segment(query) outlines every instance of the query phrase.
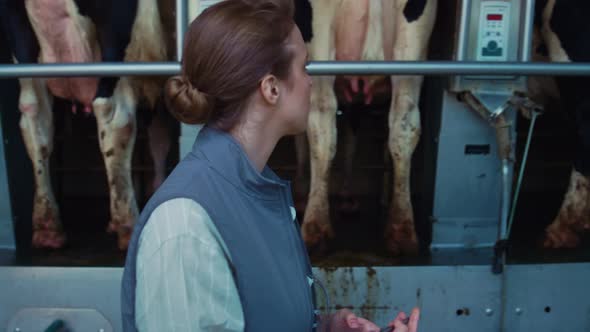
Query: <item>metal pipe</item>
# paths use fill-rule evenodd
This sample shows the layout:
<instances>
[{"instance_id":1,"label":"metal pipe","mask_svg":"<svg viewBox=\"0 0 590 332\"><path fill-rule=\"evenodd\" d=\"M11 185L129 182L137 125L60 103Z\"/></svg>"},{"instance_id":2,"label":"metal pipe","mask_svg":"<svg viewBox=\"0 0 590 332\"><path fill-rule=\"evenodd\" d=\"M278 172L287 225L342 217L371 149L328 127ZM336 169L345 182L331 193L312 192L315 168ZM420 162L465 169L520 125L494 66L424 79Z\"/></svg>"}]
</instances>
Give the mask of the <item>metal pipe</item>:
<instances>
[{"instance_id":1,"label":"metal pipe","mask_svg":"<svg viewBox=\"0 0 590 332\"><path fill-rule=\"evenodd\" d=\"M185 32L188 24L187 13L187 0L176 0L176 60L180 62L182 58L183 46Z\"/></svg>"},{"instance_id":2,"label":"metal pipe","mask_svg":"<svg viewBox=\"0 0 590 332\"><path fill-rule=\"evenodd\" d=\"M468 24L470 20L470 16L471 10L470 11L471 1L469 0L463 0L461 5L460 24L459 26L464 28L459 29L458 33L459 33L458 39L457 50L457 61L463 61L467 57L466 50L467 41L468 35L468 31L469 29Z\"/></svg>"},{"instance_id":3,"label":"metal pipe","mask_svg":"<svg viewBox=\"0 0 590 332\"><path fill-rule=\"evenodd\" d=\"M84 77L103 76L141 76L145 75L154 76L167 76L174 75L180 72L180 64L176 62L153 62L151 63L87 63L65 64L26 64L0 65L0 78L33 77L71 77L80 76Z\"/></svg>"},{"instance_id":4,"label":"metal pipe","mask_svg":"<svg viewBox=\"0 0 590 332\"><path fill-rule=\"evenodd\" d=\"M511 183L510 170L511 162L507 159L502 159L502 187L501 208L500 225L498 237L500 241L506 239L509 213L510 209L510 199Z\"/></svg>"},{"instance_id":5,"label":"metal pipe","mask_svg":"<svg viewBox=\"0 0 590 332\"><path fill-rule=\"evenodd\" d=\"M347 62L320 61L310 63L307 68L308 72L312 75L424 75L487 75L496 77L503 75L509 76L520 75L553 75L576 76L590 76L590 63L545 63L505 62L501 63L493 62L464 61L460 62L450 61L405 61L383 62Z\"/></svg>"},{"instance_id":6,"label":"metal pipe","mask_svg":"<svg viewBox=\"0 0 590 332\"><path fill-rule=\"evenodd\" d=\"M506 159L502 159L502 182L501 213L499 222L500 226L498 230L498 240L494 246L494 251L492 267L492 272L495 274L503 273L506 262L506 248L507 244L506 233L508 213L509 196L510 188L510 176L509 178L510 161Z\"/></svg>"},{"instance_id":7,"label":"metal pipe","mask_svg":"<svg viewBox=\"0 0 590 332\"><path fill-rule=\"evenodd\" d=\"M533 27L535 12L534 13L535 4L535 0L526 0L525 7L523 39L521 42L522 47L521 52L520 61L530 61L531 57L531 52L533 33L534 25Z\"/></svg>"},{"instance_id":8,"label":"metal pipe","mask_svg":"<svg viewBox=\"0 0 590 332\"><path fill-rule=\"evenodd\" d=\"M496 78L502 75L526 75L533 76L540 75L563 76L590 76L590 63L566 63L486 62L422 61L408 61L386 62L377 61L357 62L318 61L309 63L307 70L310 75L320 76L339 75L432 75L436 76L457 75L492 75ZM175 75L180 72L180 64L176 62L165 62L133 63L87 63L65 64L8 64L0 65L0 78L33 77L71 77L116 76L160 76Z\"/></svg>"}]
</instances>

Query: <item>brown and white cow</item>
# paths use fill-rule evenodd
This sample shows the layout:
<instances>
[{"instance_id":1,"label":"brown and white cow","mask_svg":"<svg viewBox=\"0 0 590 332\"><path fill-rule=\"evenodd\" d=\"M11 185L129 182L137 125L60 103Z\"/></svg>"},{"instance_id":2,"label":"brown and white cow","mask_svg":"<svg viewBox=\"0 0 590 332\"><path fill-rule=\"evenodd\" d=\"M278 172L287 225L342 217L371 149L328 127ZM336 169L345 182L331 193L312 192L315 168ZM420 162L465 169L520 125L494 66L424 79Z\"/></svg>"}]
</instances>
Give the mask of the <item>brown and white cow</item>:
<instances>
[{"instance_id":1,"label":"brown and white cow","mask_svg":"<svg viewBox=\"0 0 590 332\"><path fill-rule=\"evenodd\" d=\"M435 20L437 0L296 0L296 20L309 46L310 60L340 60L345 61L368 60L392 60L405 61L426 59L428 44ZM393 193L385 235L389 251L394 255L417 252L418 244L414 227L414 219L410 194L410 167L412 154L418 142L421 128L418 104L423 77L418 76L396 76L391 78L391 103L388 122L389 128L388 148L394 163ZM307 133L311 165L311 178L310 189L302 227L304 240L310 249L323 244L326 239L334 236L330 221L328 198L328 184L331 162L336 152L336 122L337 100L334 88L335 77L313 77L312 104ZM381 78L374 77L345 77L348 85L344 94L349 99L356 95L363 95L367 104L373 97ZM303 140L298 139L298 174L302 174L304 150L301 146ZM311 25L305 20L305 8L310 9Z\"/></svg>"},{"instance_id":2,"label":"brown and white cow","mask_svg":"<svg viewBox=\"0 0 590 332\"><path fill-rule=\"evenodd\" d=\"M590 77L557 77L555 81L559 92L551 94L560 98L563 109L571 114L577 128L576 136L578 145L568 188L557 216L547 228L544 241L544 246L550 248L571 248L579 245L579 233L590 230L590 95L587 90L590 85ZM583 0L564 1L560 0L541 0L536 2L536 20L548 52L549 60L557 62L590 62L590 45L586 32L590 32L590 23L586 17L590 12L590 2Z\"/></svg>"},{"instance_id":3,"label":"brown and white cow","mask_svg":"<svg viewBox=\"0 0 590 332\"><path fill-rule=\"evenodd\" d=\"M25 78L19 79L21 89L19 100L21 115L20 125L25 144L34 169L35 185L32 244L36 247L58 248L63 246L66 240L62 227L59 210L50 184L49 159L53 146L52 101L53 96L71 100L74 112L79 104L85 113L93 113L97 122L99 143L106 168L110 193L110 207L111 217L108 230L117 233L119 248L126 249L135 219L139 214L131 178L131 159L136 133L136 109L139 101L145 99L154 108L162 94L165 77L111 78L67 78L37 79ZM174 0L0 0L0 19L7 36L15 62L22 63L53 63L114 62L133 61L144 62L173 60L173 55ZM155 116L149 129L150 145L156 171L154 187L163 181L165 160L170 145L168 133L159 116Z\"/></svg>"}]
</instances>

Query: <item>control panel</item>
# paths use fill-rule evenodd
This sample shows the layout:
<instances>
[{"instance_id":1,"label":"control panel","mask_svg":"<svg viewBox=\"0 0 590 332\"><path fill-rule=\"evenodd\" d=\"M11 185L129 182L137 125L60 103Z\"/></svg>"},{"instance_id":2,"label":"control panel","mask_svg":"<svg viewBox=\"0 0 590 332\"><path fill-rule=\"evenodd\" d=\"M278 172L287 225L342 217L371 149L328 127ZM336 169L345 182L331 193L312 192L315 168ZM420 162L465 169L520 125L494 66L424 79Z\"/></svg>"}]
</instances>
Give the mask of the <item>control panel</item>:
<instances>
[{"instance_id":1,"label":"control panel","mask_svg":"<svg viewBox=\"0 0 590 332\"><path fill-rule=\"evenodd\" d=\"M493 62L497 63L529 61L532 44L532 39L534 7L535 0L457 0L460 5L460 23L457 29L457 39L454 58L457 61L482 62ZM454 92L467 91L503 91L511 95L515 91L525 92L527 80L526 76L512 75L498 75L491 73L487 75L457 75L452 78L449 90Z\"/></svg>"},{"instance_id":2,"label":"control panel","mask_svg":"<svg viewBox=\"0 0 590 332\"><path fill-rule=\"evenodd\" d=\"M478 28L476 61L508 61L508 52L510 33L510 25L511 3L506 1L482 1L480 9L479 30Z\"/></svg>"}]
</instances>

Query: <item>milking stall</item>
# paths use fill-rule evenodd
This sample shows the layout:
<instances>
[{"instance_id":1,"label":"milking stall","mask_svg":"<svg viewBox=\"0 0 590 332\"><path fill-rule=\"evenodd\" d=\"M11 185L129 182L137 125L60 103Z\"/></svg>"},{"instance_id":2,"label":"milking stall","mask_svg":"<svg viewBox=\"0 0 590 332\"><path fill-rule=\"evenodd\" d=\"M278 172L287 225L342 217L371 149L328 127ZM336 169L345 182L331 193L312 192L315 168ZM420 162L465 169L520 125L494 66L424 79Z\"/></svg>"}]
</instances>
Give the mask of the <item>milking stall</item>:
<instances>
[{"instance_id":1,"label":"milking stall","mask_svg":"<svg viewBox=\"0 0 590 332\"><path fill-rule=\"evenodd\" d=\"M556 29L558 18L548 19L569 2L556 0L309 0L314 11L324 3L337 3L334 17L351 2L367 5L368 15L366 43L388 45L386 29L391 29L393 53L353 59L338 56L338 50L318 51L320 45L334 45L328 33L317 30L323 23L329 31L340 31L330 15L313 12L311 59L307 66L315 90L326 84L337 104L331 121L314 119L314 92L310 124L307 135L281 139L268 164L281 177L292 181L297 214L313 265L318 310L326 312L347 308L383 327L400 311L421 308L418 331L590 331L590 179L573 159L579 152L576 133L590 132L581 119L568 113L560 100L570 96L556 94L555 79L590 77L590 63L583 56L557 57L553 42L567 30L572 34L590 32L590 22L578 16L588 16L586 3L572 10L579 15L564 15L581 25L578 30ZM0 25L0 267L0 330L11 332L74 331L122 331L120 297L125 251L121 229L110 232L109 194L113 194L100 147L107 141L97 115L63 98L53 98L48 135L54 135L43 181L50 181L67 243L55 236L46 241L37 237L40 225L34 225L41 173L26 150L31 141L21 118L23 79L62 77L168 77L179 73L186 27L199 13L220 0L168 0L174 18L169 25L176 38L167 45L175 56L153 61L91 61L87 63L19 63L6 45L25 36L8 36L7 25ZM200 128L164 116L159 128L143 103L137 103L135 145L130 154L130 185L140 210L165 175L191 150ZM320 135L336 137L334 158L316 159L328 151ZM412 121L398 123L394 111L405 108ZM318 179L316 165L326 162L328 178ZM320 198L308 196L320 182L326 189ZM18 0L0 0L0 10L5 10ZM565 49L575 44L570 35L561 42ZM423 51L409 51L421 40ZM324 131L334 123L335 133ZM164 135L153 134L166 126Z\"/></svg>"}]
</instances>

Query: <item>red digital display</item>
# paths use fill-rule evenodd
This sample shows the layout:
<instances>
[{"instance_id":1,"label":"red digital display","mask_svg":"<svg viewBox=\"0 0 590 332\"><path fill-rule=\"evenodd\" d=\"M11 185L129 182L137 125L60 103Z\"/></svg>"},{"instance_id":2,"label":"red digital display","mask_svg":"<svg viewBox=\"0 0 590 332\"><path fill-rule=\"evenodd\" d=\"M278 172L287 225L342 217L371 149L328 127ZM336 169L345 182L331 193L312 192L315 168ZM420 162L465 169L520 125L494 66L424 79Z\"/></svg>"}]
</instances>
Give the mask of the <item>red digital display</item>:
<instances>
[{"instance_id":1,"label":"red digital display","mask_svg":"<svg viewBox=\"0 0 590 332\"><path fill-rule=\"evenodd\" d=\"M501 21L503 16L500 14L488 14L487 16L487 20L490 21Z\"/></svg>"}]
</instances>

